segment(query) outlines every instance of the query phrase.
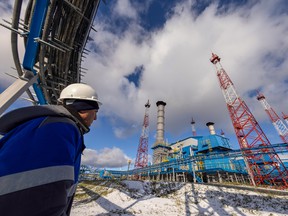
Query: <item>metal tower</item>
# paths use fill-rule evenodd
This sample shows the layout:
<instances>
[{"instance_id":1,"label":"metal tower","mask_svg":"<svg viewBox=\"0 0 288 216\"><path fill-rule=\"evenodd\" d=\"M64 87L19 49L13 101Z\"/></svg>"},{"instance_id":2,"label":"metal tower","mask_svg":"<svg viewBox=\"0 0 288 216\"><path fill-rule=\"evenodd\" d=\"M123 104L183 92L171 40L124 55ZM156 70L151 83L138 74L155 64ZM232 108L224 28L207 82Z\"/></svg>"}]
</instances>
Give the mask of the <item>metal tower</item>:
<instances>
[{"instance_id":1,"label":"metal tower","mask_svg":"<svg viewBox=\"0 0 288 216\"><path fill-rule=\"evenodd\" d=\"M282 115L284 116L282 116L284 120L285 120L287 125L288 125L288 115L287 115L282 112Z\"/></svg>"},{"instance_id":2,"label":"metal tower","mask_svg":"<svg viewBox=\"0 0 288 216\"><path fill-rule=\"evenodd\" d=\"M278 133L280 137L284 143L288 143L288 129L286 126L274 110L268 103L266 100L265 96L262 93L258 92L257 99L259 101L260 101L266 112L270 118L271 121Z\"/></svg>"},{"instance_id":3,"label":"metal tower","mask_svg":"<svg viewBox=\"0 0 288 216\"><path fill-rule=\"evenodd\" d=\"M148 101L145 105L146 109L145 110L145 114L143 124L141 137L140 137L138 149L134 167L137 168L142 168L148 166L148 144L149 126L149 113L148 113L150 105L149 100Z\"/></svg>"},{"instance_id":4,"label":"metal tower","mask_svg":"<svg viewBox=\"0 0 288 216\"><path fill-rule=\"evenodd\" d=\"M270 143L270 142L264 133L243 99L239 97L230 78L222 67L220 59L216 54L212 53L210 60L216 67L217 75L220 85L234 128L247 168L247 170L251 178L253 185L265 185L278 186L284 188L288 188L288 171ZM259 148L257 150L252 153L252 149L256 148Z\"/></svg>"},{"instance_id":5,"label":"metal tower","mask_svg":"<svg viewBox=\"0 0 288 216\"><path fill-rule=\"evenodd\" d=\"M196 136L195 122L193 118L192 119L191 123L192 131L192 135L195 136Z\"/></svg>"}]
</instances>

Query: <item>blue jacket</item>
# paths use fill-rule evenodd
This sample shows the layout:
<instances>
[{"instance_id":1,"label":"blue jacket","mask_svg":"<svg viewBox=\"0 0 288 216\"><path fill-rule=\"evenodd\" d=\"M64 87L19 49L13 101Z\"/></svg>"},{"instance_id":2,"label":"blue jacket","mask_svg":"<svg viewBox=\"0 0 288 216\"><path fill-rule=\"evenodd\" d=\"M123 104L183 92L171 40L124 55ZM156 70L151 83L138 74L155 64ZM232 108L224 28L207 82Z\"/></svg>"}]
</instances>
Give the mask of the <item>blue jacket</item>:
<instances>
[{"instance_id":1,"label":"blue jacket","mask_svg":"<svg viewBox=\"0 0 288 216\"><path fill-rule=\"evenodd\" d=\"M85 147L83 141L83 134L90 130L82 123L80 116L76 113L61 106L33 106L19 109L6 114L0 118L0 133L5 136L0 139L0 215L69 215L78 180L81 158L81 154Z\"/></svg>"}]
</instances>

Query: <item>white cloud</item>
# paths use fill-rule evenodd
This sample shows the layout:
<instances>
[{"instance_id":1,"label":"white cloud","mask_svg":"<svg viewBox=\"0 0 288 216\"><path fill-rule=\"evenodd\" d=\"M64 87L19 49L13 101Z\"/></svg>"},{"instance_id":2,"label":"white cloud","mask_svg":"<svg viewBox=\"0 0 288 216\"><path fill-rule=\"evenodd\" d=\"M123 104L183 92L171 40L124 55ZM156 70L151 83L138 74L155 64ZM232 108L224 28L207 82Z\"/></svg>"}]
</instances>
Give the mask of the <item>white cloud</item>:
<instances>
[{"instance_id":1,"label":"white cloud","mask_svg":"<svg viewBox=\"0 0 288 216\"><path fill-rule=\"evenodd\" d=\"M120 0L122 1L117 1L116 4L115 11L119 16L126 17L134 19L137 18L137 13L136 11L132 6L129 0Z\"/></svg>"},{"instance_id":2,"label":"white cloud","mask_svg":"<svg viewBox=\"0 0 288 216\"><path fill-rule=\"evenodd\" d=\"M114 147L112 148L105 148L98 151L91 149L85 149L82 156L82 159L81 163L85 165L90 165L99 168L119 168L127 165L129 157L126 155L124 153L121 149Z\"/></svg>"},{"instance_id":3,"label":"white cloud","mask_svg":"<svg viewBox=\"0 0 288 216\"><path fill-rule=\"evenodd\" d=\"M13 59L11 47L11 31L8 29L2 26L0 26L0 42L1 46L0 55L0 87L6 88L10 85L15 81L15 79L11 77L6 75L5 73L7 73L14 76L18 76L18 74L16 70L11 68L15 68L15 65ZM4 0L6 1L0 3L0 14L1 18L0 22L5 25L11 27L10 24L9 24L2 20L5 20L11 23L12 17L14 2L13 0ZM24 44L23 37L18 37L18 51L19 55L20 63L23 58L24 52ZM23 1L23 4L21 8L21 14L20 18L23 19L25 8L26 10L27 1Z\"/></svg>"},{"instance_id":4,"label":"white cloud","mask_svg":"<svg viewBox=\"0 0 288 216\"><path fill-rule=\"evenodd\" d=\"M14 64L12 56L11 47L11 41L10 43L11 37L11 31L1 26L0 27L0 40L1 44L0 61L1 61L0 68L1 73L0 74L0 85L6 87L8 86L9 82L11 82L14 80L10 77L3 73L10 73L16 75L17 73L18 72L12 70L10 67L14 67ZM12 6L7 2L0 4L1 23L8 25L1 20L4 19L8 21L11 21L11 10L7 9L8 5ZM11 58L6 58L9 56Z\"/></svg>"},{"instance_id":5,"label":"white cloud","mask_svg":"<svg viewBox=\"0 0 288 216\"><path fill-rule=\"evenodd\" d=\"M121 139L126 138L136 132L139 132L140 131L139 128L140 125L136 126L138 125L132 124L134 125L127 126L123 125L118 127L114 127L113 130L114 133L116 137Z\"/></svg>"},{"instance_id":6,"label":"white cloud","mask_svg":"<svg viewBox=\"0 0 288 216\"><path fill-rule=\"evenodd\" d=\"M104 30L105 23L95 23L101 28L95 36L95 41L102 41L98 45L105 50L109 47L108 55L100 56L92 54L85 63L94 72L87 75L85 79L94 84L99 89L99 93L104 103L103 109L108 115L113 114L128 122L141 122L144 111L143 106L149 97L152 104L150 111L150 122L151 130L155 130L156 124L156 108L155 104L158 99L167 102L166 111L166 132L177 134L190 129L191 115L196 119L197 128L206 128L205 123L209 121L214 121L218 127L223 129L226 133L233 131L231 121L217 79L214 67L209 60L212 51L217 53L222 59L222 64L233 81L238 93L244 99L259 121L266 120L266 115L256 98L247 98L247 92L261 87L267 98L273 100L273 105L278 107L279 111L287 109L287 100L283 100L286 96L288 88L282 81L287 78L288 54L288 42L283 35L287 35L288 28L287 15L272 15L280 1L276 1L272 4L266 1L259 1L249 8L245 7L219 14L216 5L210 5L197 19L190 9L192 3L187 1L178 5L175 9L176 13L167 20L164 27L154 32L147 33L144 40L140 43L134 40L143 30L140 26L131 25L120 37ZM143 64L145 69L139 90L133 84L129 84L123 77L132 72L135 67ZM111 47L106 35L117 41ZM282 58L283 62L280 66L276 65L277 59ZM277 57L275 62L272 58L266 58L268 54ZM127 90L123 93L121 88L124 82Z\"/></svg>"},{"instance_id":7,"label":"white cloud","mask_svg":"<svg viewBox=\"0 0 288 216\"><path fill-rule=\"evenodd\" d=\"M137 11L141 10L128 1L117 1L112 14L129 18L130 24L122 35L108 31L107 25L112 24L106 20L98 20L95 24L97 32L90 32L94 40L87 45L90 50L101 50L97 54L92 52L82 66L90 69L83 81L95 87L103 104L100 114L110 118L118 118L125 122L124 128L115 122L111 127L116 129L117 137L126 137L133 132L139 133L140 127L136 130L131 125L142 125L144 113L144 105L150 98L150 130L152 134L155 130L157 109L155 104L158 99L167 102L165 120L166 126L165 131L176 136L190 129L190 122L192 115L196 121L196 130L206 129L205 122L214 121L216 129L223 129L228 137L234 133L231 122L217 79L214 67L209 60L212 51L218 54L222 59L222 64L233 81L238 93L246 102L258 121L267 121L267 116L260 104L255 98L248 98L248 92L260 87L271 105L279 114L283 111L288 113L287 95L288 85L283 81L288 79L287 75L288 61L288 42L285 36L288 32L287 13L278 14L284 1L279 0L271 1L255 1L248 7L243 7L219 13L215 4L211 4L203 13L198 16L191 11L191 5L196 1L181 1L174 9L175 13L170 15L163 28L152 32L145 31L140 24ZM1 44L0 61L0 85L5 87L14 80L5 76L3 72L8 72L13 65L10 42L10 31L0 26L0 40ZM139 65L145 66L139 89L124 78ZM9 20L11 16L11 11L6 11L0 6L1 17ZM24 50L21 38L19 40L20 50ZM142 10L146 10L151 2L150 0Z\"/></svg>"}]
</instances>

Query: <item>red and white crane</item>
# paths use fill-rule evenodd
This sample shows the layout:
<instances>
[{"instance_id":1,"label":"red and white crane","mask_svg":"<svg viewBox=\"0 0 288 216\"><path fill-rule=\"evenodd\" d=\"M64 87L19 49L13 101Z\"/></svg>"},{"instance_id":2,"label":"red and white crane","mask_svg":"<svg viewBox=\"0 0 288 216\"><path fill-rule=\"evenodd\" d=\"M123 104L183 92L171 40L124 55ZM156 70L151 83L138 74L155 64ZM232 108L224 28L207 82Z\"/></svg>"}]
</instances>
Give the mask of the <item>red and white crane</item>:
<instances>
[{"instance_id":1,"label":"red and white crane","mask_svg":"<svg viewBox=\"0 0 288 216\"><path fill-rule=\"evenodd\" d=\"M288 115L287 115L282 112L282 116L288 126Z\"/></svg>"},{"instance_id":2,"label":"red and white crane","mask_svg":"<svg viewBox=\"0 0 288 216\"><path fill-rule=\"evenodd\" d=\"M270 106L265 97L263 93L258 92L257 99L262 105L270 119L273 125L278 133L280 137L284 143L288 143L288 129L284 123L277 114L271 106Z\"/></svg>"},{"instance_id":3,"label":"red and white crane","mask_svg":"<svg viewBox=\"0 0 288 216\"><path fill-rule=\"evenodd\" d=\"M134 167L137 168L142 168L148 166L148 146L149 128L149 110L150 106L149 99L148 101L145 105L145 112L142 130L141 136L139 142L136 159L135 162Z\"/></svg>"},{"instance_id":4,"label":"red and white crane","mask_svg":"<svg viewBox=\"0 0 288 216\"><path fill-rule=\"evenodd\" d=\"M239 97L233 84L230 78L220 63L220 59L216 54L212 53L210 60L215 66L219 83L229 112L240 147L242 151L243 157L247 167L247 170L251 178L253 185L266 185L277 186L281 188L288 188L288 172L286 168L258 123L251 112L243 99ZM252 153L252 149L256 149L256 153Z\"/></svg>"}]
</instances>

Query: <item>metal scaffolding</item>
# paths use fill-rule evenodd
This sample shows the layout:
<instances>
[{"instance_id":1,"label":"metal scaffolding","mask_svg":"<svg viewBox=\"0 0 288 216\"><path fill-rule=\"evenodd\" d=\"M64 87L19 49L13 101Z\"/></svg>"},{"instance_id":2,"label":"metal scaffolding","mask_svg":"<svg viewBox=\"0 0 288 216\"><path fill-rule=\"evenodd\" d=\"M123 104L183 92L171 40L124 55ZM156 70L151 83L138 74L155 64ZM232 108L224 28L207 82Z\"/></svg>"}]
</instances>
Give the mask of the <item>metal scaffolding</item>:
<instances>
[{"instance_id":1,"label":"metal scaffolding","mask_svg":"<svg viewBox=\"0 0 288 216\"><path fill-rule=\"evenodd\" d=\"M10 98L8 102L1 99L4 95L0 94L0 115L19 97L19 93L26 91L30 100L35 104L57 104L57 100L60 94L61 90L71 83L79 83L86 69L82 68L81 64L88 51L85 47L87 41L91 30L96 13L99 6L100 0L88 0L84 1L80 0L29 0L25 11L24 20L20 21L20 15L22 4L22 0L15 0L13 12L12 23L6 22L11 25L1 24L1 25L11 30L11 42L13 58L19 77L23 82L23 77L27 71L31 72L37 79L32 82L31 79L27 79L25 85L18 85L18 89L14 92L10 90L7 94ZM19 35L24 38L24 43L26 48L22 64L19 58L17 42ZM37 97L34 97L29 88L32 84Z\"/></svg>"}]
</instances>

